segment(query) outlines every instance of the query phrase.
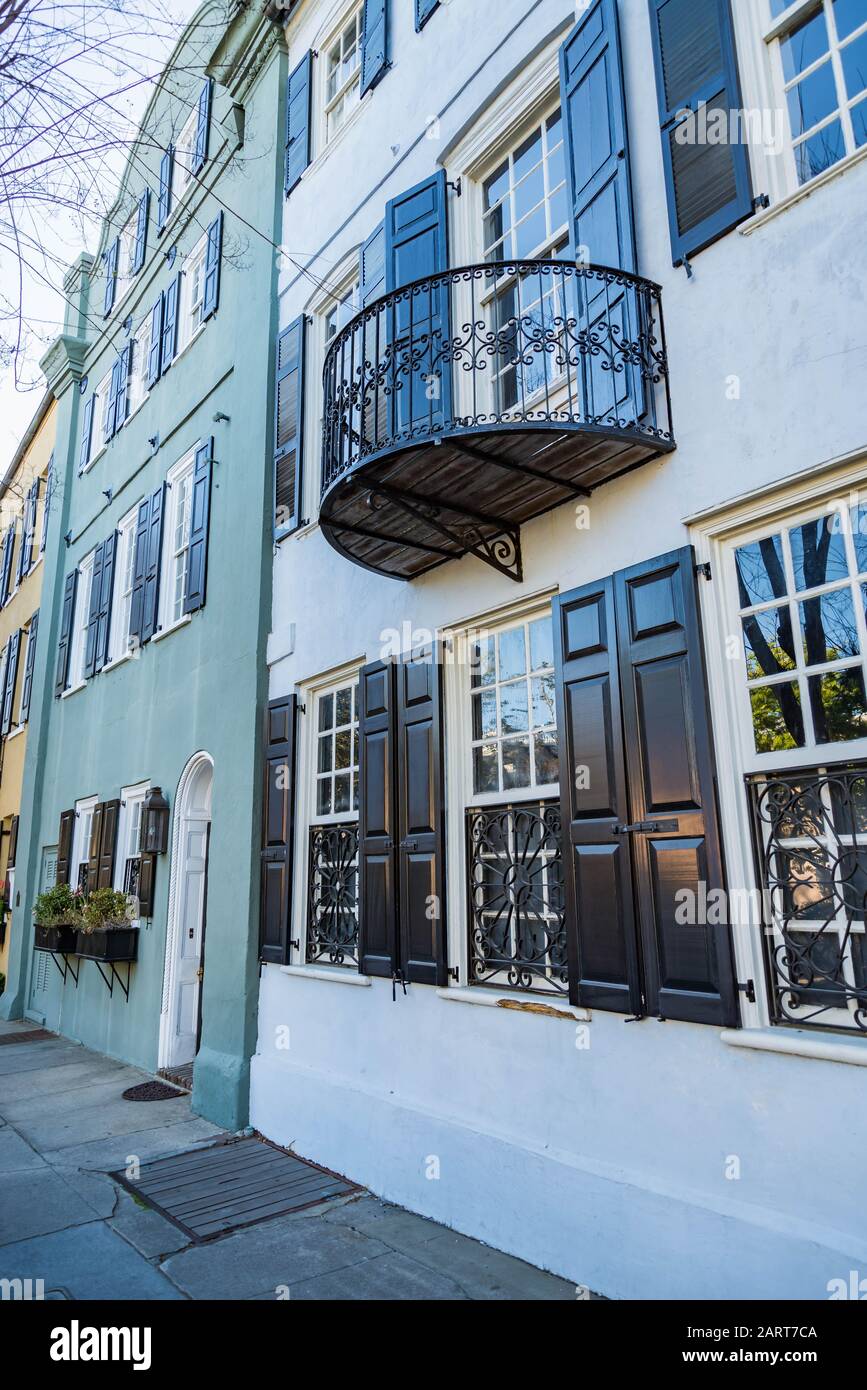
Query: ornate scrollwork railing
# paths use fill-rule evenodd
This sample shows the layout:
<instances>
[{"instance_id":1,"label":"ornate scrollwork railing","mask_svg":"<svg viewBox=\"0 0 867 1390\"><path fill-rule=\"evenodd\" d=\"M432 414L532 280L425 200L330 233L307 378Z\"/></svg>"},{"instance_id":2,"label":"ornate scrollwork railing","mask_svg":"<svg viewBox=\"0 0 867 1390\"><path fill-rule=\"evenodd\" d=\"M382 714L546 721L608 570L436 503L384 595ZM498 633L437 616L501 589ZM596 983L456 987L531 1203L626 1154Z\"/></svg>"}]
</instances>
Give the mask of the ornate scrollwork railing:
<instances>
[{"instance_id":1,"label":"ornate scrollwork railing","mask_svg":"<svg viewBox=\"0 0 867 1390\"><path fill-rule=\"evenodd\" d=\"M410 444L456 435L511 428L574 429L631 434L670 445L672 438L668 373L659 285L624 272L551 259L473 265L418 280L369 304L334 338L324 365L322 493L358 464Z\"/></svg>"},{"instance_id":2,"label":"ornate scrollwork railing","mask_svg":"<svg viewBox=\"0 0 867 1390\"><path fill-rule=\"evenodd\" d=\"M803 1026L867 1031L867 800L867 762L849 765L769 774L748 778L758 858L761 867L765 952L775 1021Z\"/></svg>"},{"instance_id":3,"label":"ornate scrollwork railing","mask_svg":"<svg viewBox=\"0 0 867 1390\"><path fill-rule=\"evenodd\" d=\"M467 810L467 848L470 984L535 991L567 993L568 977L563 889L561 815L558 801L472 808Z\"/></svg>"},{"instance_id":4,"label":"ornate scrollwork railing","mask_svg":"<svg viewBox=\"0 0 867 1390\"><path fill-rule=\"evenodd\" d=\"M323 962L338 966L351 966L357 963L358 921L358 824L353 822L310 827L306 963Z\"/></svg>"}]
</instances>

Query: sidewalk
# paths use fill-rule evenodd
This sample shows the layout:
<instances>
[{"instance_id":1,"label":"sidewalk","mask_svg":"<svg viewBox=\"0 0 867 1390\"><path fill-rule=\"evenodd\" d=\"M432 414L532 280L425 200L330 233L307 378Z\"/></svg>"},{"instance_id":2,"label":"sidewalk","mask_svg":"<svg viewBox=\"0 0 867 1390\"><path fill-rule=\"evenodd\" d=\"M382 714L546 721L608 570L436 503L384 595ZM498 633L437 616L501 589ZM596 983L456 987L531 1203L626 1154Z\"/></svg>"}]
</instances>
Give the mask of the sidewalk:
<instances>
[{"instance_id":1,"label":"sidewalk","mask_svg":"<svg viewBox=\"0 0 867 1390\"><path fill-rule=\"evenodd\" d=\"M43 1279L46 1299L200 1299L575 1300L574 1285L365 1193L326 1200L318 1205L241 1229L204 1244L195 1244L183 1230L125 1190L107 1173L125 1167L131 1154L143 1163L225 1141L225 1132L190 1113L189 1096L150 1102L123 1101L125 1089L151 1079L145 1074L55 1036L3 1043L4 1036L35 1033L34 1024L0 1023L0 1279Z\"/></svg>"}]
</instances>

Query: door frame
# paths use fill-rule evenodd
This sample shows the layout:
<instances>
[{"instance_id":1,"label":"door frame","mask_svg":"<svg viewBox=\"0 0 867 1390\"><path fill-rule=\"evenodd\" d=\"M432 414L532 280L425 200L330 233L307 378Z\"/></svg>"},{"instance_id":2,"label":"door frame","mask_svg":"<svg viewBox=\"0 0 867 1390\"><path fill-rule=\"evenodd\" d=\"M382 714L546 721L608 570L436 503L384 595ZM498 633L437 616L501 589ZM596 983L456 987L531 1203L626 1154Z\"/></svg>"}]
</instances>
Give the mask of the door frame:
<instances>
[{"instance_id":1,"label":"door frame","mask_svg":"<svg viewBox=\"0 0 867 1390\"><path fill-rule=\"evenodd\" d=\"M170 1045L175 1025L175 991L178 949L180 940L179 921L181 894L181 877L183 870L181 850L184 824L190 817L192 794L204 769L210 769L211 783L208 794L209 826L212 818L212 801L214 760L210 754L202 749L190 758L181 775L176 792L171 841L171 858L164 969L160 1014L158 1054L158 1070L169 1066ZM199 1000L201 1000L202 980L199 987ZM203 903L203 915L206 915L206 903Z\"/></svg>"}]
</instances>

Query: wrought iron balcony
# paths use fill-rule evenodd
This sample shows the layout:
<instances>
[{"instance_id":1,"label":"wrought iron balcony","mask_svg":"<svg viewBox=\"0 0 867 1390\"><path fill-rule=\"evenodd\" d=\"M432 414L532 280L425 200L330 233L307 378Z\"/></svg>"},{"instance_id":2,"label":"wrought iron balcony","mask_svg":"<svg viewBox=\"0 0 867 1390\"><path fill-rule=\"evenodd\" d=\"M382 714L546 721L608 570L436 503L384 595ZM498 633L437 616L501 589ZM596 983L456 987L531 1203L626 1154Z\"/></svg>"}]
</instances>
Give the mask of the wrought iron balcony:
<instances>
[{"instance_id":1,"label":"wrought iron balcony","mask_svg":"<svg viewBox=\"0 0 867 1390\"><path fill-rule=\"evenodd\" d=\"M674 448L660 286L623 272L553 260L478 264L416 281L367 305L334 339L325 361L322 476L320 522L330 544L353 562L394 577L409 579L470 552L517 580L521 579L520 530L522 523L571 500L586 499L596 486Z\"/></svg>"}]
</instances>

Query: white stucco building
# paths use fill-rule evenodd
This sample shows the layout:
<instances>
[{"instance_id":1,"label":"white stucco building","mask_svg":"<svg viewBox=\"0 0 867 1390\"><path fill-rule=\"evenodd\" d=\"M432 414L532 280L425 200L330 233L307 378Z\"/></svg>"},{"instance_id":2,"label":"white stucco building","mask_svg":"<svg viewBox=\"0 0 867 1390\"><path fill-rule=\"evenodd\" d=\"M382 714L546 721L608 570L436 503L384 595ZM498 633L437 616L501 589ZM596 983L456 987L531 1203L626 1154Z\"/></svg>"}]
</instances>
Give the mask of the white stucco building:
<instances>
[{"instance_id":1,"label":"white stucco building","mask_svg":"<svg viewBox=\"0 0 867 1390\"><path fill-rule=\"evenodd\" d=\"M267 1136L395 1201L613 1297L828 1298L829 1283L867 1265L862 1188L867 1071L867 695L867 447L865 301L867 278L867 4L854 0L591 0L372 0L303 0L288 10L287 176L276 375L274 584L263 863L263 934L258 1045L251 1067L251 1122Z\"/></svg>"}]
</instances>

